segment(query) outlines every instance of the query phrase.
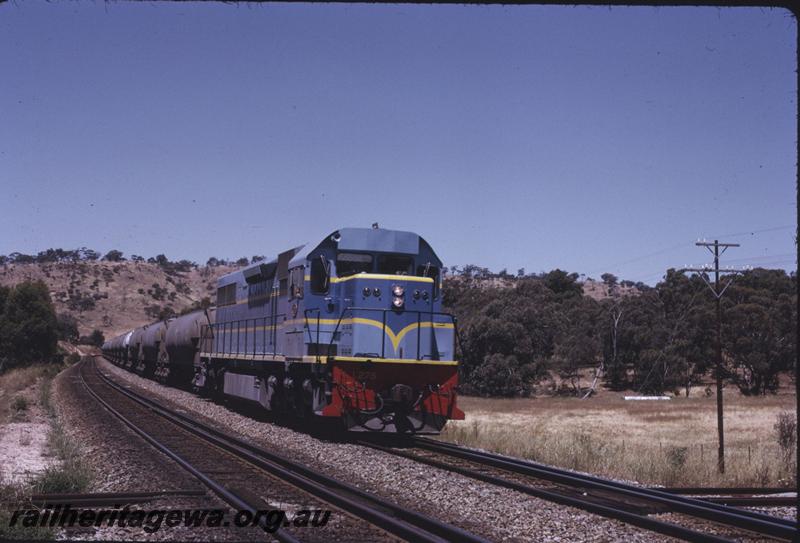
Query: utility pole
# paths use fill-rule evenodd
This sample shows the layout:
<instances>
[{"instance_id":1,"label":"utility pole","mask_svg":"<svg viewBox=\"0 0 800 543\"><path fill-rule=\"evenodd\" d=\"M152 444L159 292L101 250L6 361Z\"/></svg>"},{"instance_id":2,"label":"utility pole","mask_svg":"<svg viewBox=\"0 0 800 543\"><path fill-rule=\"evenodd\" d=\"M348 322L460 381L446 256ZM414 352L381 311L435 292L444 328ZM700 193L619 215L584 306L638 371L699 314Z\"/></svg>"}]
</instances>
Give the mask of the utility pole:
<instances>
[{"instance_id":1,"label":"utility pole","mask_svg":"<svg viewBox=\"0 0 800 543\"><path fill-rule=\"evenodd\" d=\"M725 473L724 442L723 407L722 368L721 302L722 296L732 282L736 273L741 273L741 270L719 270L719 257L730 247L739 247L739 244L729 243L720 243L717 239L713 242L699 241L694 245L706 247L714 257L714 264L713 269L707 266L702 268L685 268L681 271L697 272L710 289L714 295L716 303L716 380L718 443L718 473ZM720 290L720 273L733 274ZM712 287L704 273L714 271L714 283Z\"/></svg>"}]
</instances>

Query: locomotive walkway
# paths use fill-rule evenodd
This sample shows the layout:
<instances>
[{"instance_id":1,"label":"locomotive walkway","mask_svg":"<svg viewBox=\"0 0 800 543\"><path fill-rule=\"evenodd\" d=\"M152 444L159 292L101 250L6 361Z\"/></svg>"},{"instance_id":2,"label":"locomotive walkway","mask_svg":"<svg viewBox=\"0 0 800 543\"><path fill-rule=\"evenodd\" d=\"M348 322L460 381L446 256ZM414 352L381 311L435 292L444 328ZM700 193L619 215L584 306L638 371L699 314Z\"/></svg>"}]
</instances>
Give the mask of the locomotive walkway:
<instances>
[{"instance_id":1,"label":"locomotive walkway","mask_svg":"<svg viewBox=\"0 0 800 543\"><path fill-rule=\"evenodd\" d=\"M257 510L273 509L266 503L302 503L308 508L329 509L331 504L339 510L331 515L331 522L324 528L300 530L293 534L283 527L270 535L280 541L292 542L302 540L329 541L343 535L352 540L401 540L430 542L459 541L478 543L486 540L461 529L400 506L341 481L322 474L294 461L258 447L203 424L113 382L97 368L95 362L82 362L80 377L88 392L111 413L141 437L183 467L235 509L250 511L253 515Z\"/></svg>"}]
</instances>

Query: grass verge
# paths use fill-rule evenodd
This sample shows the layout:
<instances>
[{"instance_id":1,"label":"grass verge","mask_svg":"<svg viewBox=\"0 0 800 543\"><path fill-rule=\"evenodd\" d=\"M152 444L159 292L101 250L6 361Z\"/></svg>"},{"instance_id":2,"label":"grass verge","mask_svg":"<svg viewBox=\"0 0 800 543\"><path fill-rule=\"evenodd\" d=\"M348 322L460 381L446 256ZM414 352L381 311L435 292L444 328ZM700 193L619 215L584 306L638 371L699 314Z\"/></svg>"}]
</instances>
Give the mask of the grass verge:
<instances>
[{"instance_id":1,"label":"grass verge","mask_svg":"<svg viewBox=\"0 0 800 543\"><path fill-rule=\"evenodd\" d=\"M87 490L91 481L91 470L85 461L81 446L66 433L63 423L53 404L51 392L52 380L52 372L46 372L39 383L38 399L49 420L50 427L47 438L47 448L56 460L41 473L32 479L24 483L11 484L0 481L0 494L5 502L14 504L20 508L31 508L30 494L46 493L83 492ZM32 540L53 540L56 534L53 529L42 527L24 527L18 524L10 527L11 512L4 505L0 510L0 540L13 539Z\"/></svg>"},{"instance_id":2,"label":"grass verge","mask_svg":"<svg viewBox=\"0 0 800 543\"><path fill-rule=\"evenodd\" d=\"M498 400L463 398L462 407L467 413L467 421L449 422L441 436L444 440L565 468L652 485L677 486L774 486L791 488L796 486L795 422L793 414L785 410L794 403L794 396L758 398L739 398L731 395L726 406L726 471L721 475L717 469L716 419L713 399L636 403L610 397L598 402L574 399Z\"/></svg>"}]
</instances>

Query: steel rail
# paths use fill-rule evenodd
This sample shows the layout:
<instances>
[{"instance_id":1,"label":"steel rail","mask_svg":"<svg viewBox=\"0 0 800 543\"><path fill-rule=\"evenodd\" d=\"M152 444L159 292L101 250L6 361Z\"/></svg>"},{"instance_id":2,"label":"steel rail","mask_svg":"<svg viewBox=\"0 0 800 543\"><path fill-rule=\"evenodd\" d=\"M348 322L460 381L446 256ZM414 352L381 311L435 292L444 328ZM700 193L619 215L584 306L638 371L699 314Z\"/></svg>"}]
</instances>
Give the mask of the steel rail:
<instances>
[{"instance_id":1,"label":"steel rail","mask_svg":"<svg viewBox=\"0 0 800 543\"><path fill-rule=\"evenodd\" d=\"M510 463L520 467L521 471L517 469L507 467L503 469L525 474L531 469L541 469L557 475L562 475L579 478L589 485L598 484L606 486L613 486L623 492L631 491L640 494L646 494L654 499L663 499L681 502L701 506L706 506L724 513L732 512L738 515L751 517L768 522L775 522L796 528L796 522L779 518L761 513L735 509L733 510L727 507L710 505L701 499L682 495L656 488L650 488L638 487L615 481L578 473L516 458L508 457L493 453L465 448L451 443L423 438L414 438L420 445L447 448L453 451L462 451L476 455L489 461L498 460L505 463Z\"/></svg>"},{"instance_id":2,"label":"steel rail","mask_svg":"<svg viewBox=\"0 0 800 543\"><path fill-rule=\"evenodd\" d=\"M797 523L765 514L738 509L697 499L629 485L588 475L581 474L528 461L506 457L492 453L467 449L453 444L415 437L410 440L415 446L513 472L575 487L593 488L665 505L673 511L757 533L791 541L797 537Z\"/></svg>"},{"instance_id":3,"label":"steel rail","mask_svg":"<svg viewBox=\"0 0 800 543\"><path fill-rule=\"evenodd\" d=\"M778 493L796 493L782 489L772 489L773 493L765 495L747 495L755 489L749 488L720 488L716 489L703 489L705 496L700 499L704 502L732 506L766 507L793 506L797 505L797 496L777 496ZM519 491L529 493L538 489L509 480L500 478L464 468L450 465L436 460L417 456L395 449L380 446L373 443L363 441L359 443L388 453L401 456L440 468L461 473L466 476L482 480L498 486L504 486ZM685 492L685 494L698 494L701 492ZM670 489L670 493L681 494ZM730 490L728 494L723 491ZM656 487L656 490L664 490Z\"/></svg>"},{"instance_id":4,"label":"steel rail","mask_svg":"<svg viewBox=\"0 0 800 543\"><path fill-rule=\"evenodd\" d=\"M87 508L102 506L115 506L119 507L123 504L150 502L168 497L197 497L206 495L206 490L178 490L172 491L133 492L115 493L62 493L32 494L29 502L38 507L46 508L57 505L81 506Z\"/></svg>"},{"instance_id":5,"label":"steel rail","mask_svg":"<svg viewBox=\"0 0 800 543\"><path fill-rule=\"evenodd\" d=\"M649 489L672 494L689 495L739 495L743 494L752 495L762 495L792 493L796 493L796 489L776 487L651 487Z\"/></svg>"},{"instance_id":6,"label":"steel rail","mask_svg":"<svg viewBox=\"0 0 800 543\"><path fill-rule=\"evenodd\" d=\"M85 379L82 371L84 364L78 371L80 379L86 389L103 407L127 426L138 435L157 449L166 455L192 474L206 486L228 503L237 509L249 511L253 515L257 514L258 508L253 506L244 498L233 492L202 472L188 461L145 431L115 408L92 389ZM288 543L299 543L300 541L280 527L269 535L280 541ZM266 521L263 517L258 520L263 529L267 529Z\"/></svg>"},{"instance_id":7,"label":"steel rail","mask_svg":"<svg viewBox=\"0 0 800 543\"><path fill-rule=\"evenodd\" d=\"M730 539L704 533L672 523L656 519L650 518L646 515L635 513L620 507L615 507L598 503L596 499L578 497L554 490L546 489L532 486L446 463L433 459L414 455L400 450L382 446L366 441L357 441L357 443L398 456L462 475L560 504L577 508L612 519L620 520L628 524L634 525L644 529L689 541L708 542L730 542Z\"/></svg>"},{"instance_id":8,"label":"steel rail","mask_svg":"<svg viewBox=\"0 0 800 543\"><path fill-rule=\"evenodd\" d=\"M473 543L488 543L485 539L459 528L410 510L344 482L322 474L278 454L261 448L199 422L186 415L170 410L158 402L123 387L112 381L95 367L100 378L110 387L176 425L239 457L256 466L280 477L285 481L374 524L384 530L411 541L461 541Z\"/></svg>"},{"instance_id":9,"label":"steel rail","mask_svg":"<svg viewBox=\"0 0 800 543\"><path fill-rule=\"evenodd\" d=\"M797 506L797 496L747 496L737 495L735 496L714 496L704 497L701 499L705 502L741 507L774 507Z\"/></svg>"}]
</instances>

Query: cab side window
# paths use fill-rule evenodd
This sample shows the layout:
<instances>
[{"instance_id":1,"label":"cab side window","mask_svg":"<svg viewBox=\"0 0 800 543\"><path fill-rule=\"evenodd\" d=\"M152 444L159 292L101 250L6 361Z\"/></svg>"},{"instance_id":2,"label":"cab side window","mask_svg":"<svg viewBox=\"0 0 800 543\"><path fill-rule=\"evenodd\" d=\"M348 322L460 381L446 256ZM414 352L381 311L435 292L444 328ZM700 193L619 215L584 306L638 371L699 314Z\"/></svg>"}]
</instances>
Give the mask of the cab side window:
<instances>
[{"instance_id":1,"label":"cab side window","mask_svg":"<svg viewBox=\"0 0 800 543\"><path fill-rule=\"evenodd\" d=\"M289 297L292 299L297 298L302 299L304 295L304 267L300 266L291 270L289 276L290 283L289 290Z\"/></svg>"},{"instance_id":2,"label":"cab side window","mask_svg":"<svg viewBox=\"0 0 800 543\"><path fill-rule=\"evenodd\" d=\"M329 291L330 275L330 262L322 254L312 260L310 267L310 286L312 294L325 294Z\"/></svg>"},{"instance_id":3,"label":"cab side window","mask_svg":"<svg viewBox=\"0 0 800 543\"><path fill-rule=\"evenodd\" d=\"M222 287L218 289L217 294L217 306L221 307L229 305L234 305L236 302L236 285L237 284L233 283Z\"/></svg>"}]
</instances>

